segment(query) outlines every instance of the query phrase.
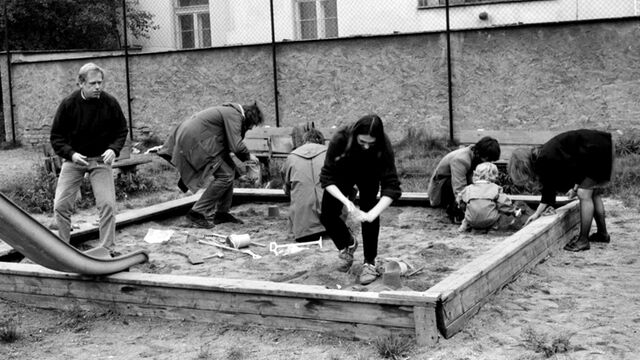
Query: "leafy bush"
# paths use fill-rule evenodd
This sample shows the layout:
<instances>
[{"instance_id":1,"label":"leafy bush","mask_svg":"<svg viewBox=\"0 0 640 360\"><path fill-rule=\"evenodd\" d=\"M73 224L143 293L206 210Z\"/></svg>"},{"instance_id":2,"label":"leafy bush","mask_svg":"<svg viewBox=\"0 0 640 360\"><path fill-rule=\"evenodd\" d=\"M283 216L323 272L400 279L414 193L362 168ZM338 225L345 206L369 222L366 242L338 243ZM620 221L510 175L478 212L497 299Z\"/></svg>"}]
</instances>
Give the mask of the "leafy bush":
<instances>
[{"instance_id":1,"label":"leafy bush","mask_svg":"<svg viewBox=\"0 0 640 360\"><path fill-rule=\"evenodd\" d=\"M4 191L9 198L13 200L16 204L25 210L30 213L49 213L53 212L53 205L57 180L56 176L45 169L44 166L36 165L31 174L26 175L15 178L12 184L8 186ZM126 199L132 195L146 195L163 189L160 183L159 177L137 172L136 173L126 174L118 176L114 179L116 191L116 200L122 200ZM89 180L85 178L81 183L80 192L76 202L76 207L80 209L86 209L95 206L95 198L93 194L92 188Z\"/></svg>"},{"instance_id":2,"label":"leafy bush","mask_svg":"<svg viewBox=\"0 0 640 360\"><path fill-rule=\"evenodd\" d=\"M25 210L30 213L44 213L53 211L53 201L57 179L55 175L45 170L43 166L34 166L34 170L32 174L20 176L14 179L13 183L6 188L5 192L8 197Z\"/></svg>"}]
</instances>

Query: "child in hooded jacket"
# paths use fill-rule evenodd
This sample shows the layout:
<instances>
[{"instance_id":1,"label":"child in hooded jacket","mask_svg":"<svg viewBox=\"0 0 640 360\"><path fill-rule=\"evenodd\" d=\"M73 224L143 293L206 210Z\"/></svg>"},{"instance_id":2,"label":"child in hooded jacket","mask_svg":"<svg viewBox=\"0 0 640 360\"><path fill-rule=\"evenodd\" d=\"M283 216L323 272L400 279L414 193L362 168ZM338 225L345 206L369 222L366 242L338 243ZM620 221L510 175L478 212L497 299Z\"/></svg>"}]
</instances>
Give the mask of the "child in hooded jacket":
<instances>
[{"instance_id":1,"label":"child in hooded jacket","mask_svg":"<svg viewBox=\"0 0 640 360\"><path fill-rule=\"evenodd\" d=\"M517 217L521 216L521 210L514 206L509 198L503 193L503 189L495 183L499 173L497 167L493 163L485 162L478 165L473 173L473 183L465 187L457 196L457 201L461 209L464 209L465 216L458 230L462 232L472 229L497 229L501 216L506 215L513 215Z\"/></svg>"}]
</instances>

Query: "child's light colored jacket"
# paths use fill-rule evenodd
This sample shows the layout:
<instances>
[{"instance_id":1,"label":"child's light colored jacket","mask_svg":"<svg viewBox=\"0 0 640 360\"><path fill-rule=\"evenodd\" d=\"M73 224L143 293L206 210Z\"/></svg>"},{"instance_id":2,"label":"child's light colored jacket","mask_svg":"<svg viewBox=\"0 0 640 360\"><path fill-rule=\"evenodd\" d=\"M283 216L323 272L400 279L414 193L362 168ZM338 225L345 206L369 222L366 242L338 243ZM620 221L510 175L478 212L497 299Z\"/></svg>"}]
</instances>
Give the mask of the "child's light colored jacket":
<instances>
[{"instance_id":1,"label":"child's light colored jacket","mask_svg":"<svg viewBox=\"0 0 640 360\"><path fill-rule=\"evenodd\" d=\"M497 184L482 180L467 186L459 193L457 200L463 208L466 204L465 219L470 227L478 229L483 229L492 227L498 222L501 213L506 214L514 214L516 209L507 195L503 193L503 189Z\"/></svg>"}]
</instances>

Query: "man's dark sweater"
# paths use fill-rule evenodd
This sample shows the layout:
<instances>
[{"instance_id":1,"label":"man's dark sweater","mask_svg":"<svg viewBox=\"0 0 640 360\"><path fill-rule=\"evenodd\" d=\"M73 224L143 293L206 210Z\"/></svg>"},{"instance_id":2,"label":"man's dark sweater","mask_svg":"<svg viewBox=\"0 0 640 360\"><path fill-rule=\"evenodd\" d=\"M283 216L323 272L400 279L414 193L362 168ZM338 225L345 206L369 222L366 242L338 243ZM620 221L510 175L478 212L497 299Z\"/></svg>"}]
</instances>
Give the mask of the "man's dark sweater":
<instances>
[{"instance_id":1,"label":"man's dark sweater","mask_svg":"<svg viewBox=\"0 0 640 360\"><path fill-rule=\"evenodd\" d=\"M125 143L128 131L126 120L120 106L114 97L103 91L99 99L83 99L80 90L76 90L62 101L56 112L52 126L50 140L56 154L70 161L72 156L76 152L89 157L98 157L108 149L112 149L117 157Z\"/></svg>"}]
</instances>

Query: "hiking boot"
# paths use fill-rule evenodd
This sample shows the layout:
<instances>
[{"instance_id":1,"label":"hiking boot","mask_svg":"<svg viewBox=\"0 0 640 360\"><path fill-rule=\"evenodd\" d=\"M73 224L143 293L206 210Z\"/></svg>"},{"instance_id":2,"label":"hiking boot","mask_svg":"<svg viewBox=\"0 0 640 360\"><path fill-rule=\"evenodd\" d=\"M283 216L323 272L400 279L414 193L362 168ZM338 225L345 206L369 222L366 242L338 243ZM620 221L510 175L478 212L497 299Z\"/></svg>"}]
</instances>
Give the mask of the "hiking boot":
<instances>
[{"instance_id":1,"label":"hiking boot","mask_svg":"<svg viewBox=\"0 0 640 360\"><path fill-rule=\"evenodd\" d=\"M190 225L193 227L209 229L214 227L214 224L213 224L207 220L205 216L195 211L191 210L189 210L188 214L187 212L186 218Z\"/></svg>"},{"instance_id":2,"label":"hiking boot","mask_svg":"<svg viewBox=\"0 0 640 360\"><path fill-rule=\"evenodd\" d=\"M607 235L597 232L589 236L588 240L590 241L588 242L608 243L610 243L610 236L609 234L605 234Z\"/></svg>"},{"instance_id":3,"label":"hiking boot","mask_svg":"<svg viewBox=\"0 0 640 360\"><path fill-rule=\"evenodd\" d=\"M371 283L376 280L379 275L378 271L374 265L368 263L364 263L362 267L362 271L359 278L359 281L361 285L367 285Z\"/></svg>"},{"instance_id":4,"label":"hiking boot","mask_svg":"<svg viewBox=\"0 0 640 360\"><path fill-rule=\"evenodd\" d=\"M241 220L235 217L229 213L226 213L216 212L213 219L214 224L230 223L243 224L245 223Z\"/></svg>"},{"instance_id":5,"label":"hiking boot","mask_svg":"<svg viewBox=\"0 0 640 360\"><path fill-rule=\"evenodd\" d=\"M354 254L358 246L357 240L353 239L353 244L339 251L338 257L342 260L342 264L337 269L342 272L348 272L351 267L353 263L354 259Z\"/></svg>"}]
</instances>

